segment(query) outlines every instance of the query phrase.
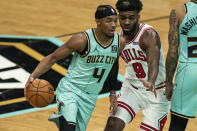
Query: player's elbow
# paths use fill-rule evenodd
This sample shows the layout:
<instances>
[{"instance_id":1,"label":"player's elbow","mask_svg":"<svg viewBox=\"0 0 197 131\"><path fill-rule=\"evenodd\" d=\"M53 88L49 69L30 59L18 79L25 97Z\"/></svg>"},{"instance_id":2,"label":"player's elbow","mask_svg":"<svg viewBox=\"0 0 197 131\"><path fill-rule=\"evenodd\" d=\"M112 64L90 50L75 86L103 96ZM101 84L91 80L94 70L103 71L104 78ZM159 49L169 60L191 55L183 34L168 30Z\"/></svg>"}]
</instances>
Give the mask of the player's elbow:
<instances>
[{"instance_id":1,"label":"player's elbow","mask_svg":"<svg viewBox=\"0 0 197 131\"><path fill-rule=\"evenodd\" d=\"M45 58L49 60L51 64L53 64L57 62L58 60L56 56L55 56L53 53L49 55Z\"/></svg>"}]
</instances>

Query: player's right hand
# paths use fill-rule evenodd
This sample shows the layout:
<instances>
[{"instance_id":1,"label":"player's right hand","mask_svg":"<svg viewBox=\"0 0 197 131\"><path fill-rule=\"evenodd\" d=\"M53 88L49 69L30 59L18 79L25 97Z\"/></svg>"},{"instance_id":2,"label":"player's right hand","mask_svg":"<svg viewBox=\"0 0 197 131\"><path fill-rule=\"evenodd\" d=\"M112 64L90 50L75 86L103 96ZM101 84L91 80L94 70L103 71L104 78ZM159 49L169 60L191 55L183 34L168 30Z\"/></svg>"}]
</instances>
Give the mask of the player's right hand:
<instances>
[{"instance_id":1,"label":"player's right hand","mask_svg":"<svg viewBox=\"0 0 197 131\"><path fill-rule=\"evenodd\" d=\"M26 89L29 85L31 83L36 79L34 77L30 75L25 85L24 91L24 95L26 98Z\"/></svg>"},{"instance_id":2,"label":"player's right hand","mask_svg":"<svg viewBox=\"0 0 197 131\"><path fill-rule=\"evenodd\" d=\"M117 111L118 104L117 100L117 96L115 95L111 96L109 96L110 100L110 112L112 115L116 115L115 114Z\"/></svg>"},{"instance_id":3,"label":"player's right hand","mask_svg":"<svg viewBox=\"0 0 197 131\"><path fill-rule=\"evenodd\" d=\"M155 85L152 83L148 81L142 79L138 79L143 83L143 85L149 89L150 91L154 93L155 97L156 99L157 97L157 91L156 93Z\"/></svg>"}]
</instances>

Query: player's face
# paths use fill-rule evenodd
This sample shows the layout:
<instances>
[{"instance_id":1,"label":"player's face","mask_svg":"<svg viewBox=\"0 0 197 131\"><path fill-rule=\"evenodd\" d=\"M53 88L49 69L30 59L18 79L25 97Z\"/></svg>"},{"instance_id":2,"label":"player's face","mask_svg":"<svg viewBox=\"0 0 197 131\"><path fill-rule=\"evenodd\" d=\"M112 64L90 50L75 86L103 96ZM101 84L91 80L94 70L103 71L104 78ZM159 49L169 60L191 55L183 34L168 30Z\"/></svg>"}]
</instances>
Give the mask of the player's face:
<instances>
[{"instance_id":1,"label":"player's face","mask_svg":"<svg viewBox=\"0 0 197 131\"><path fill-rule=\"evenodd\" d=\"M113 37L115 30L117 26L117 18L118 20L117 16L113 15L112 16L108 16L101 19L99 21L100 26L99 26L101 30L105 35L109 37Z\"/></svg>"},{"instance_id":2,"label":"player's face","mask_svg":"<svg viewBox=\"0 0 197 131\"><path fill-rule=\"evenodd\" d=\"M127 35L131 34L138 26L139 18L140 17L138 12L136 11L122 11L120 12L119 13L119 19L120 25L122 29L124 34Z\"/></svg>"}]
</instances>

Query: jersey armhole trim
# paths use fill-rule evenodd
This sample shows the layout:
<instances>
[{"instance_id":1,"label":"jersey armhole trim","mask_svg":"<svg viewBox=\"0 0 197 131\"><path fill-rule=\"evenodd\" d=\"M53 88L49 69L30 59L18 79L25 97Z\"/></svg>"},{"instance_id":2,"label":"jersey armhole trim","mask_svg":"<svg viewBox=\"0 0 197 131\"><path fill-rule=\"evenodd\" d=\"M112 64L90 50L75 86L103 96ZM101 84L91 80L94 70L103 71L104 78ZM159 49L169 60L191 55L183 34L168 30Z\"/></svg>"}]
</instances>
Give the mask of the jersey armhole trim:
<instances>
[{"instance_id":1,"label":"jersey armhole trim","mask_svg":"<svg viewBox=\"0 0 197 131\"><path fill-rule=\"evenodd\" d=\"M87 43L84 50L79 53L80 54L80 58L81 56L82 58L86 56L87 56L90 51L90 40L88 35L87 32L83 32L86 36L87 40Z\"/></svg>"},{"instance_id":2,"label":"jersey armhole trim","mask_svg":"<svg viewBox=\"0 0 197 131\"><path fill-rule=\"evenodd\" d=\"M187 13L187 7L186 3L184 4L185 8L185 13Z\"/></svg>"},{"instance_id":3,"label":"jersey armhole trim","mask_svg":"<svg viewBox=\"0 0 197 131\"><path fill-rule=\"evenodd\" d=\"M140 48L144 51L140 46L140 41L145 31L150 30L150 29L155 30L151 27L147 27L149 28L144 29L138 41L139 45Z\"/></svg>"}]
</instances>

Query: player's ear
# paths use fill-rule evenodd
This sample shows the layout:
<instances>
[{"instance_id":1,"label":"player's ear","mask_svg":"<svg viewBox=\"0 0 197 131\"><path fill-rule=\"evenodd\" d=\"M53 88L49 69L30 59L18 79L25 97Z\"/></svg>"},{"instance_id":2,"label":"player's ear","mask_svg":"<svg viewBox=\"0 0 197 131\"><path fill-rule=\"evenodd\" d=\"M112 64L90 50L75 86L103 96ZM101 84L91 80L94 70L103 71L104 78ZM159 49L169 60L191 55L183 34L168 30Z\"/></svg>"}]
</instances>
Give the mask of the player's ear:
<instances>
[{"instance_id":1,"label":"player's ear","mask_svg":"<svg viewBox=\"0 0 197 131\"><path fill-rule=\"evenodd\" d=\"M140 14L138 14L138 19L140 19Z\"/></svg>"},{"instance_id":2,"label":"player's ear","mask_svg":"<svg viewBox=\"0 0 197 131\"><path fill-rule=\"evenodd\" d=\"M95 19L97 25L100 25L101 23L99 19Z\"/></svg>"}]
</instances>

